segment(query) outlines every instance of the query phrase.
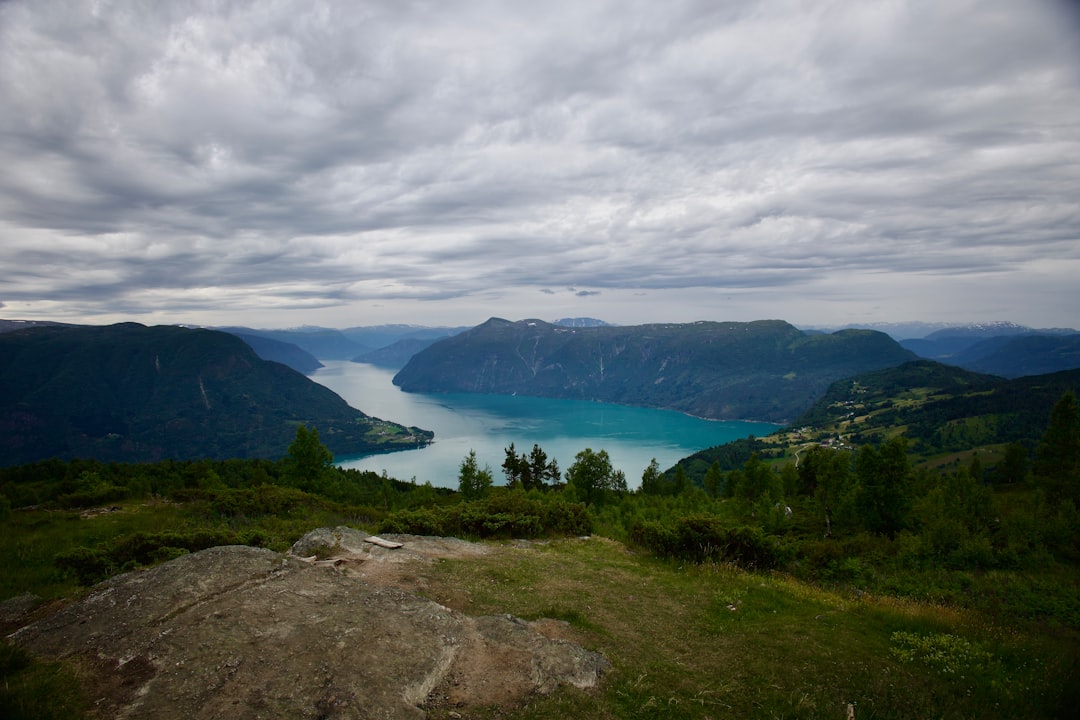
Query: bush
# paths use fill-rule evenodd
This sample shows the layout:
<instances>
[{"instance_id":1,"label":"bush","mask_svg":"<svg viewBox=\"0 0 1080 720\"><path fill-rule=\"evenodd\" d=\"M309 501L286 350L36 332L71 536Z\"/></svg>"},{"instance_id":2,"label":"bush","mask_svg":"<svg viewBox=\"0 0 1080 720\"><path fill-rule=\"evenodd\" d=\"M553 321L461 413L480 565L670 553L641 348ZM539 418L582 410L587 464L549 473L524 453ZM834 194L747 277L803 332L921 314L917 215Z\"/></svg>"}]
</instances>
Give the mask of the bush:
<instances>
[{"instance_id":1,"label":"bush","mask_svg":"<svg viewBox=\"0 0 1080 720\"><path fill-rule=\"evenodd\" d=\"M99 549L91 549L83 547L78 547L66 552L58 553L53 562L60 568L74 573L80 585L89 586L101 581L116 572L117 568L105 552Z\"/></svg>"},{"instance_id":2,"label":"bush","mask_svg":"<svg viewBox=\"0 0 1080 720\"><path fill-rule=\"evenodd\" d=\"M73 572L81 585L92 585L118 572L160 563L188 553L218 546L242 544L260 547L265 546L269 540L261 532L253 531L241 534L231 531L200 530L184 534L171 532L151 533L135 533L115 540L110 544L93 548L79 547L57 555L54 561L58 567Z\"/></svg>"},{"instance_id":3,"label":"bush","mask_svg":"<svg viewBox=\"0 0 1080 720\"><path fill-rule=\"evenodd\" d=\"M679 559L697 563L712 561L730 562L749 569L772 569L781 562L782 551L776 540L755 527L723 527L720 519L714 516L698 514L679 518L673 527L655 522L638 522L631 528L630 537L632 542L649 550L658 556Z\"/></svg>"},{"instance_id":4,"label":"bush","mask_svg":"<svg viewBox=\"0 0 1080 720\"><path fill-rule=\"evenodd\" d=\"M106 505L122 501L128 497L129 493L128 488L112 485L108 485L61 495L57 497L56 502L62 508L86 508Z\"/></svg>"},{"instance_id":5,"label":"bush","mask_svg":"<svg viewBox=\"0 0 1080 720\"><path fill-rule=\"evenodd\" d=\"M385 518L379 527L379 532L472 537L477 538L527 538L551 536L585 535L591 533L591 523L584 504L570 503L560 499L532 499L520 493L509 492L490 496L486 499L454 505L395 512Z\"/></svg>"},{"instance_id":6,"label":"bush","mask_svg":"<svg viewBox=\"0 0 1080 720\"><path fill-rule=\"evenodd\" d=\"M405 510L392 513L379 524L379 532L390 533L424 535L448 535L444 530L445 509L425 508L416 510Z\"/></svg>"}]
</instances>

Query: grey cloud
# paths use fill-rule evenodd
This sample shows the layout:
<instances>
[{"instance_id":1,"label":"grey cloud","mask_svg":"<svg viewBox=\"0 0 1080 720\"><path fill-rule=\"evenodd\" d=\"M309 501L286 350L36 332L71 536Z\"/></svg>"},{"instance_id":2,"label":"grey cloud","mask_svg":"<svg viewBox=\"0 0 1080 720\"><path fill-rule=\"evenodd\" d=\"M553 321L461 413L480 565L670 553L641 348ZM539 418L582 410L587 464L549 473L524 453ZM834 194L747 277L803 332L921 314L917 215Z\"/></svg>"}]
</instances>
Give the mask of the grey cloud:
<instances>
[{"instance_id":1,"label":"grey cloud","mask_svg":"<svg viewBox=\"0 0 1080 720\"><path fill-rule=\"evenodd\" d=\"M1080 263L1080 125L1079 27L1072 12L1054 2L828 3L623 2L522 4L380 2L305 4L243 1L61 7L58 3L17 1L0 7L0 259L5 297L24 301L77 299L132 311L159 303L182 307L238 302L271 290L281 303L310 308L392 298L462 300L527 286L554 303L567 295L552 282L603 289L756 288L794 289L829 284L838 303L847 301L837 277L869 274L987 276L1028 288L1032 262Z\"/></svg>"}]
</instances>

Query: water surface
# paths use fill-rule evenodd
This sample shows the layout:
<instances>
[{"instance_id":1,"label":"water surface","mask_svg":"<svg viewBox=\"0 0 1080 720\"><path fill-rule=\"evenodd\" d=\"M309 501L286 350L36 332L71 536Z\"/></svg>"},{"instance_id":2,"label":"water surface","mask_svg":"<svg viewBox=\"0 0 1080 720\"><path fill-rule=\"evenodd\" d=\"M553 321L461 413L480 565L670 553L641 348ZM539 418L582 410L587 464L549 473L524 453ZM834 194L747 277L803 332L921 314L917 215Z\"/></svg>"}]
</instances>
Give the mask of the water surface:
<instances>
[{"instance_id":1,"label":"water surface","mask_svg":"<svg viewBox=\"0 0 1080 720\"><path fill-rule=\"evenodd\" d=\"M506 448L513 442L518 454L529 451L536 442L565 472L581 449L606 450L615 468L623 471L631 488L639 485L642 473L654 457L663 470L696 451L750 435L765 436L778 426L760 422L704 420L673 411L649 409L595 402L500 395L405 393L391 383L395 372L370 365L343 361L323 361L326 365L310 377L333 390L353 406L370 415L435 432L435 442L426 448L360 457L338 457L335 461L343 467L384 472L394 478L456 488L459 465L471 449L476 451L480 466L489 465L497 485L505 481L501 468Z\"/></svg>"}]
</instances>

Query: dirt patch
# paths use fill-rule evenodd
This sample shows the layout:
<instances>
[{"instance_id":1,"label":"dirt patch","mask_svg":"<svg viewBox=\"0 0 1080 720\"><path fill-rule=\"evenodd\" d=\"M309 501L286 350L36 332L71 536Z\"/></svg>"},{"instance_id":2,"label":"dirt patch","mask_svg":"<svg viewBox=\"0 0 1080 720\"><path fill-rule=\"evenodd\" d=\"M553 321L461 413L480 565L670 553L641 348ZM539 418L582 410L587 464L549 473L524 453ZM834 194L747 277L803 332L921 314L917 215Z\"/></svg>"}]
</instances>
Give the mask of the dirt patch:
<instances>
[{"instance_id":1,"label":"dirt patch","mask_svg":"<svg viewBox=\"0 0 1080 720\"><path fill-rule=\"evenodd\" d=\"M511 707L566 683L584 689L595 686L608 664L603 658L559 637L557 621L529 623L510 616L469 617L418 595L415 590L424 585L423 566L442 558L467 558L500 551L496 548L445 538L383 536L402 545L394 550L371 543L368 535L344 527L311 532L286 555L243 546L214 548L177 559L145 571L120 576L98 586L87 597L18 630L9 637L41 655L69 659L85 671L90 693L104 716L122 718L422 718L431 708Z\"/></svg>"}]
</instances>

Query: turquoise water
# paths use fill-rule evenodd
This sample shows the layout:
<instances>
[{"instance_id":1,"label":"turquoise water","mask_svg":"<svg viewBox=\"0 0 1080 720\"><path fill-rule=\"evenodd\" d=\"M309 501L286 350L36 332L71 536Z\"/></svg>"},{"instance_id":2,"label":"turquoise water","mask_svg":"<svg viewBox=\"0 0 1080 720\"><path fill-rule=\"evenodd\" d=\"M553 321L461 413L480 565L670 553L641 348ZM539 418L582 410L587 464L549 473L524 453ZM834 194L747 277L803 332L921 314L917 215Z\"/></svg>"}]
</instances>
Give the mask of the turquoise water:
<instances>
[{"instance_id":1,"label":"turquoise water","mask_svg":"<svg viewBox=\"0 0 1080 720\"><path fill-rule=\"evenodd\" d=\"M765 436L779 426L760 422L702 420L676 412L592 402L501 395L404 393L392 384L393 372L370 365L343 361L324 361L327 366L312 375L312 379L332 389L353 406L372 416L434 431L436 441L426 448L355 458L335 458L342 467L382 472L399 479L456 488L458 468L470 450L476 450L479 466L490 465L496 485L505 482L501 469L506 447L514 442L517 453L528 452L536 442L565 472L581 449L607 450L614 467L623 471L631 488L639 485L642 473L654 457L664 470L693 452L750 435Z\"/></svg>"}]
</instances>

